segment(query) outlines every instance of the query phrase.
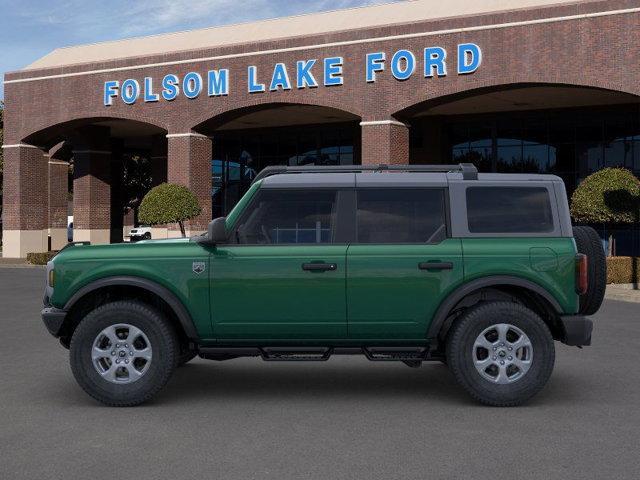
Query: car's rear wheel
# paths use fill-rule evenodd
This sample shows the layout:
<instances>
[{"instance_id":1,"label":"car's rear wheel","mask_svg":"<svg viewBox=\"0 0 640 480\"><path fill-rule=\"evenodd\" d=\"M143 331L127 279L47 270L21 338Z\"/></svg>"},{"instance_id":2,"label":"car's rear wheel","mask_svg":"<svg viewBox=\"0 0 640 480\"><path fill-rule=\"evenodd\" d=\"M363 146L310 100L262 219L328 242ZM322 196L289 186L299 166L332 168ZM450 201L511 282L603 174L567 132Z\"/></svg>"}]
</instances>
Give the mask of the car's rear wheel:
<instances>
[{"instance_id":1,"label":"car's rear wheel","mask_svg":"<svg viewBox=\"0 0 640 480\"><path fill-rule=\"evenodd\" d=\"M147 401L162 389L170 377L175 367L177 351L177 340L173 329L165 317L148 305L134 301L118 301L100 306L88 314L80 323L73 334L70 347L70 363L75 378L84 391L102 403L112 406L133 406Z\"/></svg>"},{"instance_id":2,"label":"car's rear wheel","mask_svg":"<svg viewBox=\"0 0 640 480\"><path fill-rule=\"evenodd\" d=\"M583 315L593 315L599 310L604 298L606 287L606 279L607 275L606 266L606 258L600 237L594 228L584 226L573 227L573 233L578 252L587 255L587 267L588 283L587 290L584 294L580 296L580 303L579 312Z\"/></svg>"},{"instance_id":3,"label":"car's rear wheel","mask_svg":"<svg viewBox=\"0 0 640 480\"><path fill-rule=\"evenodd\" d=\"M448 366L459 384L474 398L484 404L494 406L515 406L523 403L539 392L549 379L554 366L555 354L553 339L547 326L537 314L522 305L511 302L492 302L473 307L456 321L448 335L446 356Z\"/></svg>"}]
</instances>

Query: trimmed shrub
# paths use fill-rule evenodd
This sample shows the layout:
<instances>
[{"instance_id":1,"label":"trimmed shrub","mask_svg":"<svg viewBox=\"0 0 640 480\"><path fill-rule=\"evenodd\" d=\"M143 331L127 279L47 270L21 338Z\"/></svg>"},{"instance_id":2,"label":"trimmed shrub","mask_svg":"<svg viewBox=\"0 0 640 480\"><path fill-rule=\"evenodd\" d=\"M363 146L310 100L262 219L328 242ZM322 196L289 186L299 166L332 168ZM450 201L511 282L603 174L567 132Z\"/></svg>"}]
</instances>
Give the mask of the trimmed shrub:
<instances>
[{"instance_id":1,"label":"trimmed shrub","mask_svg":"<svg viewBox=\"0 0 640 480\"><path fill-rule=\"evenodd\" d=\"M640 181L630 171L623 168L606 168L587 177L577 188L574 192L571 199L571 214L575 222L597 224L624 224L635 223L638 219L640 203Z\"/></svg>"},{"instance_id":2,"label":"trimmed shrub","mask_svg":"<svg viewBox=\"0 0 640 480\"><path fill-rule=\"evenodd\" d=\"M202 210L195 195L186 187L181 185L164 183L155 187L148 192L143 199L140 205L138 217L139 221L144 224L153 225L173 223L178 223L183 237L185 236L184 222L201 214Z\"/></svg>"},{"instance_id":3,"label":"trimmed shrub","mask_svg":"<svg viewBox=\"0 0 640 480\"><path fill-rule=\"evenodd\" d=\"M59 251L50 251L48 252L32 253L28 253L26 258L28 263L35 265L46 265L48 261L50 261Z\"/></svg>"},{"instance_id":4,"label":"trimmed shrub","mask_svg":"<svg viewBox=\"0 0 640 480\"><path fill-rule=\"evenodd\" d=\"M640 257L607 257L607 284L619 284L640 283Z\"/></svg>"}]
</instances>

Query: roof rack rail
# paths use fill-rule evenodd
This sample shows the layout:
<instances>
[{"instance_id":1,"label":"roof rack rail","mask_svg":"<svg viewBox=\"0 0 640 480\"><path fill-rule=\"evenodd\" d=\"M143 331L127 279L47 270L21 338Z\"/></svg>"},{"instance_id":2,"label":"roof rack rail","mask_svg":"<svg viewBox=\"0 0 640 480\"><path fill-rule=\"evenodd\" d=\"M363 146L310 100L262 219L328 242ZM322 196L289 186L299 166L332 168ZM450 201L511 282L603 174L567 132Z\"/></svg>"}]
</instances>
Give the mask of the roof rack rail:
<instances>
[{"instance_id":1,"label":"roof rack rail","mask_svg":"<svg viewBox=\"0 0 640 480\"><path fill-rule=\"evenodd\" d=\"M318 166L314 165L304 166L280 166L278 165L266 167L254 177L252 184L260 180L274 175L298 173L355 173L369 171L394 171L423 173L428 172L438 172L442 173L455 172L461 172L464 180L477 180L478 176L478 171L474 164L468 163L459 163L461 164L441 165L390 165L386 164L370 165L354 165Z\"/></svg>"}]
</instances>

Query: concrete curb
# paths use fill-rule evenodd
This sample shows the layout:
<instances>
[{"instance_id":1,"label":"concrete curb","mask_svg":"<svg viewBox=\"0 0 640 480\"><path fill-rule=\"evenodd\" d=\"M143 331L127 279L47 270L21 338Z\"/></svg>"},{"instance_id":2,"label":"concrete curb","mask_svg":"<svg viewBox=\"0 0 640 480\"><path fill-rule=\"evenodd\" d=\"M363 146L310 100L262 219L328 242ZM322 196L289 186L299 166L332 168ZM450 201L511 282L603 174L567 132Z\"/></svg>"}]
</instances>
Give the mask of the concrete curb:
<instances>
[{"instance_id":1,"label":"concrete curb","mask_svg":"<svg viewBox=\"0 0 640 480\"><path fill-rule=\"evenodd\" d=\"M6 264L0 263L0 269L5 268L45 268L45 266L41 265L35 265L26 263L22 264Z\"/></svg>"}]
</instances>

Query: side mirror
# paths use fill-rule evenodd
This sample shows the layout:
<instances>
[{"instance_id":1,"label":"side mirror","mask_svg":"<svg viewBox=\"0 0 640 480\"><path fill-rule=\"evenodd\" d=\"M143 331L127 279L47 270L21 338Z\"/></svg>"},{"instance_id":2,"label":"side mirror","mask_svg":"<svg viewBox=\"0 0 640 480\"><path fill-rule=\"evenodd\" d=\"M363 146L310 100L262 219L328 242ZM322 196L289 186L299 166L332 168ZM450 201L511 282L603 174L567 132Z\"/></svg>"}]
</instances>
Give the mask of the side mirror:
<instances>
[{"instance_id":1,"label":"side mirror","mask_svg":"<svg viewBox=\"0 0 640 480\"><path fill-rule=\"evenodd\" d=\"M224 243L227 241L226 222L226 217L218 217L210 222L208 225L208 241L212 244Z\"/></svg>"}]
</instances>

